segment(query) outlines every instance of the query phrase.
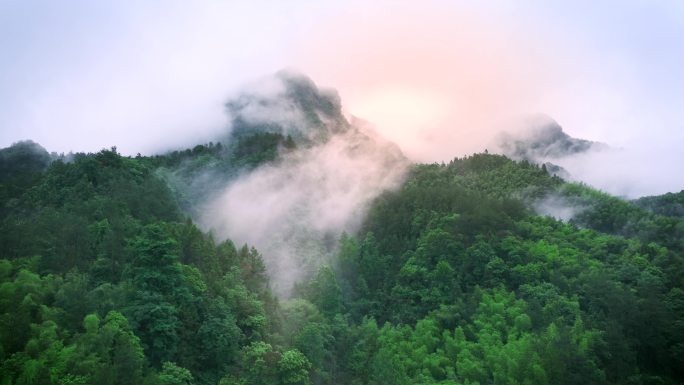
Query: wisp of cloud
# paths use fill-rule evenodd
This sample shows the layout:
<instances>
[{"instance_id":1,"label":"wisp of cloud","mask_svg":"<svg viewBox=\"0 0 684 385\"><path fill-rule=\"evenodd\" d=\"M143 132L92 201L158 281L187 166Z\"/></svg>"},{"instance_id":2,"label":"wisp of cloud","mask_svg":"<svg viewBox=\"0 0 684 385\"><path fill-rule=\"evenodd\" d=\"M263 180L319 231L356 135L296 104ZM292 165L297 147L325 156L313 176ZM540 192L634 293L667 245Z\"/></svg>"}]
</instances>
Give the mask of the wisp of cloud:
<instances>
[{"instance_id":1,"label":"wisp of cloud","mask_svg":"<svg viewBox=\"0 0 684 385\"><path fill-rule=\"evenodd\" d=\"M336 119L319 109L310 109L311 104L331 94L318 91L312 83L299 92L292 93L291 76L280 74L274 78L265 80L271 85L258 87L258 92L246 92L238 100L242 107L233 113L233 122L237 119L255 129L264 129L294 136L304 131L305 138L297 150L281 153L278 160L262 165L232 181L202 206L199 222L219 237L256 246L262 254L276 290L281 296L287 296L295 283L327 260L334 252L337 241L343 232L354 232L359 226L370 203L383 191L397 187L401 182L408 163L396 146L372 135L360 124L351 124L337 111L333 111ZM309 127L312 113L316 114L314 121L321 122L324 127ZM312 91L315 98L309 100L296 98ZM318 128L330 135L313 135Z\"/></svg>"}]
</instances>

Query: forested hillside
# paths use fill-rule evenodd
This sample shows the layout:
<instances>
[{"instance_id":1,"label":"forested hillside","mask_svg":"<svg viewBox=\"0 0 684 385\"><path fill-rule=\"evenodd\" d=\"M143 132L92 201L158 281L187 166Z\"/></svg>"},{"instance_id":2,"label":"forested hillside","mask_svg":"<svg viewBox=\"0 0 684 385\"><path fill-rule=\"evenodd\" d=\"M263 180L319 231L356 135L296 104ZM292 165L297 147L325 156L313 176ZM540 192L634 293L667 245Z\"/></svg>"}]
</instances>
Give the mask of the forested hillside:
<instances>
[{"instance_id":1,"label":"forested hillside","mask_svg":"<svg viewBox=\"0 0 684 385\"><path fill-rule=\"evenodd\" d=\"M0 0L0 385L684 385L684 99L684 0L632 1L381 0L365 1L190 0Z\"/></svg>"},{"instance_id":2,"label":"forested hillside","mask_svg":"<svg viewBox=\"0 0 684 385\"><path fill-rule=\"evenodd\" d=\"M355 341L352 357L362 357L354 377L377 383L528 383L532 384L595 383L676 383L682 380L683 314L682 268L682 222L648 215L629 204L579 185L568 185L534 165L514 162L500 156L479 154L444 165L417 165L402 189L381 197L375 204L361 234L344 240L337 273L343 306L359 324L364 337ZM584 200L584 210L568 223L534 215L523 203L550 194ZM670 249L653 241L670 238ZM650 231L638 232L640 225L650 225Z\"/></svg>"},{"instance_id":3,"label":"forested hillside","mask_svg":"<svg viewBox=\"0 0 684 385\"><path fill-rule=\"evenodd\" d=\"M156 172L182 156L198 160L218 152L216 144L161 157L123 157L113 149L47 162L45 152L23 144L2 151L0 248L1 374L3 384L632 384L680 383L684 378L684 313L682 223L678 218L657 216L629 203L576 184L568 184L532 163L512 161L499 155L478 154L442 165L414 165L401 188L377 197L358 233L340 235L336 257L298 285L292 297L279 299L271 292L261 256L255 248L219 241L198 229L179 207L179 199ZM551 197L555 203L581 207L568 222L540 216L533 210ZM252 143L271 142L271 137L259 136ZM258 151L250 155L268 162Z\"/></svg>"},{"instance_id":4,"label":"forested hillside","mask_svg":"<svg viewBox=\"0 0 684 385\"><path fill-rule=\"evenodd\" d=\"M201 383L216 383L230 372L239 375L251 349L256 349L263 340L272 338L278 322L276 300L270 292L262 261L256 250L245 247L236 248L230 241L218 243L183 217L165 182L155 176L146 159L122 157L113 150L105 150L95 154L76 154L72 162L55 161L41 174L20 185L12 181L33 170L21 170L23 164L2 164L16 175L2 181L3 193L11 195L3 203L0 245L2 255L0 296L2 339L2 382L22 384L85 384L192 383L192 378ZM283 351L284 358L298 359L296 353Z\"/></svg>"},{"instance_id":5,"label":"forested hillside","mask_svg":"<svg viewBox=\"0 0 684 385\"><path fill-rule=\"evenodd\" d=\"M639 206L658 214L668 216L684 217L684 190L674 194L673 192L658 196L653 196L645 197L635 200L634 203Z\"/></svg>"},{"instance_id":6,"label":"forested hillside","mask_svg":"<svg viewBox=\"0 0 684 385\"><path fill-rule=\"evenodd\" d=\"M281 94L246 93L227 104L232 121L230 133L213 143L151 156L124 157L114 148L90 154L53 155L34 142L21 142L0 151L0 384L239 384L243 385L490 384L672 384L684 382L684 219L677 213L682 193L625 201L578 183L567 183L543 165L484 152L442 164L409 164L399 150L363 127L346 121L335 93L320 90L306 77L281 72L276 78ZM590 145L568 137L557 127L545 145L566 149Z\"/></svg>"}]
</instances>

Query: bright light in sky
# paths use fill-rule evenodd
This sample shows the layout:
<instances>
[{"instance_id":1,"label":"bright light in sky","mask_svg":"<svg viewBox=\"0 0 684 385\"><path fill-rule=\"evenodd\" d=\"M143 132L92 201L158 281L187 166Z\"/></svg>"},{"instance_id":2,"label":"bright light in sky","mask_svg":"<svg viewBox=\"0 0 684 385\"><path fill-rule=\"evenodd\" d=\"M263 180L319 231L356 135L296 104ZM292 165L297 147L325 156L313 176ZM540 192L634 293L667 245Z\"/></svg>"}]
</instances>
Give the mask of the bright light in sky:
<instances>
[{"instance_id":1,"label":"bright light in sky","mask_svg":"<svg viewBox=\"0 0 684 385\"><path fill-rule=\"evenodd\" d=\"M442 121L448 116L449 102L446 97L426 91L421 91L398 87L385 87L370 92L348 104L347 108L359 117L366 117L372 120L372 124L378 127L391 127L392 129L383 132L388 139L397 142L403 142L409 140L416 140L420 133Z\"/></svg>"},{"instance_id":2,"label":"bright light in sky","mask_svg":"<svg viewBox=\"0 0 684 385\"><path fill-rule=\"evenodd\" d=\"M684 3L677 1L468 1L302 1L145 1L92 1L3 0L0 9L0 147L24 139L33 139L52 151L94 151L115 145L126 154L149 153L208 141L227 129L222 103L243 84L283 68L299 69L319 84L338 89L346 110L375 124L379 133L397 142L411 158L422 161L441 161L489 147L491 137L522 115L544 113L556 119L569 134L626 148L638 147L651 168L669 176L653 192L684 188L684 177L670 165L684 163L680 147L684 140L684 38Z\"/></svg>"}]
</instances>

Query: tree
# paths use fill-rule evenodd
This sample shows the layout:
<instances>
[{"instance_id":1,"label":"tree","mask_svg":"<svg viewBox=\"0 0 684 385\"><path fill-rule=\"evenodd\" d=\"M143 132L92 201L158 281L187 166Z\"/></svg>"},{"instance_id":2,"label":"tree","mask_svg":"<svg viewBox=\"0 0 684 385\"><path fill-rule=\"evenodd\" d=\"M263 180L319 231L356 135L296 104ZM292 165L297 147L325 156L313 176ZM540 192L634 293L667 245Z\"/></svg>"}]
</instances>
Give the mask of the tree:
<instances>
[{"instance_id":1,"label":"tree","mask_svg":"<svg viewBox=\"0 0 684 385\"><path fill-rule=\"evenodd\" d=\"M96 314L88 314L83 321L85 332L76 339L76 354L73 364L73 374L89 376L91 382L106 385L131 384L143 384L145 375L145 368L147 364L140 340L132 331L126 318L120 313L116 311L110 311L102 323Z\"/></svg>"},{"instance_id":2,"label":"tree","mask_svg":"<svg viewBox=\"0 0 684 385\"><path fill-rule=\"evenodd\" d=\"M240 378L244 379L246 385L277 385L279 381L279 376L277 365L280 358L280 354L274 351L271 345L264 342L255 342L243 348L242 353L243 360L242 365L242 370Z\"/></svg>"},{"instance_id":3,"label":"tree","mask_svg":"<svg viewBox=\"0 0 684 385\"><path fill-rule=\"evenodd\" d=\"M136 236L131 242L129 247L133 258L128 274L134 285L140 290L169 295L181 285L182 276L178 262L179 249L176 241L162 223L154 223L144 227L141 235Z\"/></svg>"},{"instance_id":4,"label":"tree","mask_svg":"<svg viewBox=\"0 0 684 385\"><path fill-rule=\"evenodd\" d=\"M307 358L302 353L295 349L293 349L283 353L278 364L278 371L280 379L280 383L283 385L309 385L309 370L311 369L311 365Z\"/></svg>"},{"instance_id":5,"label":"tree","mask_svg":"<svg viewBox=\"0 0 684 385\"><path fill-rule=\"evenodd\" d=\"M343 310L342 297L342 293L335 274L331 268L327 266L321 266L309 284L308 291L308 296L312 303L325 315L331 318L336 314Z\"/></svg>"},{"instance_id":6,"label":"tree","mask_svg":"<svg viewBox=\"0 0 684 385\"><path fill-rule=\"evenodd\" d=\"M178 366L172 362L164 362L162 366L162 370L158 377L158 381L159 385L195 385L194 379L190 371L184 368Z\"/></svg>"}]
</instances>

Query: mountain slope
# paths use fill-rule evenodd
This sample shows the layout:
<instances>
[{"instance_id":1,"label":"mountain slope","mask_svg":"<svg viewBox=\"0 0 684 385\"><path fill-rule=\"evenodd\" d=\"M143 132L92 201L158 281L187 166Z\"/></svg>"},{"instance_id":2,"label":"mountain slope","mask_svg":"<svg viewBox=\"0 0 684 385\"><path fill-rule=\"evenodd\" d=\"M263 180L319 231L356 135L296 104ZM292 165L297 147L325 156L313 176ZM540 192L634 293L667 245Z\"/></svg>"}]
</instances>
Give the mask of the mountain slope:
<instances>
[{"instance_id":1,"label":"mountain slope","mask_svg":"<svg viewBox=\"0 0 684 385\"><path fill-rule=\"evenodd\" d=\"M90 384L425 384L674 384L684 382L684 242L684 220L657 214L675 200L630 202L576 183L568 183L533 162L488 154L476 154L444 164L408 164L397 148L343 118L336 98L307 79L281 73L257 91L248 91L230 106L232 130L217 142L156 156L123 157L114 149L51 160L35 145L0 150L1 170L9 170L0 181L0 383Z\"/></svg>"},{"instance_id":2,"label":"mountain slope","mask_svg":"<svg viewBox=\"0 0 684 385\"><path fill-rule=\"evenodd\" d=\"M365 373L380 382L374 371L384 366L382 374L406 383L495 383L500 380L515 383L647 383L656 379L675 382L682 377L680 348L684 339L676 330L684 318L684 309L676 302L683 298L681 272L684 267L681 240L671 233L671 225L684 231L683 222L661 222L625 201L602 195L584 186L566 184L531 164L514 162L499 156L479 154L443 165L416 165L401 189L381 196L374 206L358 238L345 238L336 270L343 306L358 321L367 337L361 349L367 362L353 361L363 369L354 372L357 377ZM535 215L524 202L561 193L566 190L587 195L585 211L575 220L604 231L603 223L621 223L626 212L635 212L641 226L650 220L651 233L623 233L631 238L603 233ZM652 241L665 237L674 247L669 249ZM312 301L320 301L318 294L311 293Z\"/></svg>"},{"instance_id":3,"label":"mountain slope","mask_svg":"<svg viewBox=\"0 0 684 385\"><path fill-rule=\"evenodd\" d=\"M281 72L249 89L227 103L231 129L224 144L195 149L180 162L163 166L159 172L167 181L195 221L220 239L229 238L254 245L262 251L275 288L283 296L288 296L296 281L311 274L322 262L331 259L337 248L335 240L341 232L356 232L372 199L385 190L395 188L401 183L408 162L396 146L367 131L364 126L348 122L343 115L336 93L319 89L311 80L301 75Z\"/></svg>"},{"instance_id":4,"label":"mountain slope","mask_svg":"<svg viewBox=\"0 0 684 385\"><path fill-rule=\"evenodd\" d=\"M642 197L632 202L636 205L659 215L684 218L684 190L677 193L667 193L663 195L657 196Z\"/></svg>"}]
</instances>

